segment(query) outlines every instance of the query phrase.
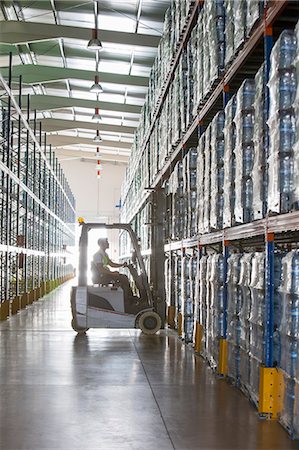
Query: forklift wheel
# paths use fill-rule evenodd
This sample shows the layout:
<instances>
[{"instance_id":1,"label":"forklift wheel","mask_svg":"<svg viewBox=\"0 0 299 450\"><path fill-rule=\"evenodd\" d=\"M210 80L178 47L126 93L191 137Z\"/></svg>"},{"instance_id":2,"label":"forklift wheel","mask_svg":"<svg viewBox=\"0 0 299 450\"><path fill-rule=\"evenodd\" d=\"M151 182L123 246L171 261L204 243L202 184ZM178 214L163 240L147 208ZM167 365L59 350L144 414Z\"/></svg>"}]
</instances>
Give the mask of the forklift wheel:
<instances>
[{"instance_id":1,"label":"forklift wheel","mask_svg":"<svg viewBox=\"0 0 299 450\"><path fill-rule=\"evenodd\" d=\"M74 331L80 334L84 334L85 332L89 330L89 328L83 328L79 327L74 319L72 319L71 324L72 327Z\"/></svg>"},{"instance_id":2,"label":"forklift wheel","mask_svg":"<svg viewBox=\"0 0 299 450\"><path fill-rule=\"evenodd\" d=\"M151 311L147 311L142 314L139 318L138 325L142 332L147 335L151 335L156 333L156 332L160 330L161 326L161 319L159 315L155 312Z\"/></svg>"}]
</instances>

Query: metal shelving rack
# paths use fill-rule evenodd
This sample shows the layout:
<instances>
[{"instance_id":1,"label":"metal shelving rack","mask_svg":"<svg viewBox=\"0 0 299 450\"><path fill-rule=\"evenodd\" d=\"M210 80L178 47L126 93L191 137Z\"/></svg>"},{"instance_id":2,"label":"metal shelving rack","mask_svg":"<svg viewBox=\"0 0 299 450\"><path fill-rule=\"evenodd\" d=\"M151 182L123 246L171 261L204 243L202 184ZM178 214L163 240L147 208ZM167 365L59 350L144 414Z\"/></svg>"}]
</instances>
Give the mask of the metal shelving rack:
<instances>
[{"instance_id":1,"label":"metal shelving rack","mask_svg":"<svg viewBox=\"0 0 299 450\"><path fill-rule=\"evenodd\" d=\"M199 235L186 239L164 243L164 255L161 251L161 233L163 233L163 222L168 219L165 214L165 195L163 187L164 183L169 177L178 161L182 160L189 148L196 146L205 126L209 123L216 112L224 108L229 98L229 92L236 92L249 72L254 74L265 60L266 67L264 84L267 85L269 75L270 55L273 44L273 28L278 33L289 25L284 14L285 9L292 8L292 3L287 0L275 0L268 2L264 1L264 15L260 18L253 31L235 57L230 66L226 67L223 74L217 81L208 95L198 109L198 113L179 142L173 150L168 159L145 191L141 192L139 197L126 216L127 222L133 222L148 201L152 204L152 229L156 231L156 240L151 241L153 245L149 252L157 271L150 277L154 288L163 284L165 253L179 252L184 253L187 249L198 248L199 255L205 246L217 245L223 251L224 259L224 273L226 273L230 247L240 244L250 246L258 245L264 247L266 256L266 348L264 365L261 369L261 387L259 413L275 417L270 399L278 395L278 380L273 369L273 354L274 264L273 265L275 243L294 243L299 242L299 211L273 216L267 216L263 219L206 234ZM125 204L128 199L128 193L132 185L139 162L147 150L147 146L171 84L174 78L174 74L183 50L186 46L197 19L198 13L204 2L197 0L191 9L169 73L163 85L155 110L151 124L140 150L139 156L131 169L129 182L122 203ZM221 339L220 357L218 371L220 375L225 375L227 371L226 328ZM200 348L200 335L195 341L195 351ZM174 313L172 310L171 319L173 324ZM203 333L199 326L198 333ZM163 309L160 304L160 314Z\"/></svg>"},{"instance_id":2,"label":"metal shelving rack","mask_svg":"<svg viewBox=\"0 0 299 450\"><path fill-rule=\"evenodd\" d=\"M0 319L5 320L9 315L17 313L19 309L24 308L68 279L73 275L73 268L71 263L72 249L74 245L75 207L74 198L61 168L50 146L47 146L46 137L43 133L34 113L34 119L30 122L30 99L28 95L25 113L21 104L22 94L22 80L19 78L18 103L12 92L12 66L10 57L8 81L0 73L0 130L1 150L0 163L1 179L0 202L0 218L1 222L0 245L1 273L0 279L1 287Z\"/></svg>"}]
</instances>

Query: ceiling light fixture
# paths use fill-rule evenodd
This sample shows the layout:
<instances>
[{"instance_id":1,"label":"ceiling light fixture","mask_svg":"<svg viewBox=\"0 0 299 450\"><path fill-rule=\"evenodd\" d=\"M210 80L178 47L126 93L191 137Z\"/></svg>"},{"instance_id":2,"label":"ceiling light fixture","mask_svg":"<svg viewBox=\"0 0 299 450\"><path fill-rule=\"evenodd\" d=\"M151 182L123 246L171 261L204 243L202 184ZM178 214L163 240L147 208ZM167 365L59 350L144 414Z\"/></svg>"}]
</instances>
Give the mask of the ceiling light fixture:
<instances>
[{"instance_id":1,"label":"ceiling light fixture","mask_svg":"<svg viewBox=\"0 0 299 450\"><path fill-rule=\"evenodd\" d=\"M102 44L98 37L98 16L99 12L98 1L96 0L94 2L94 9L95 23L95 27L96 28L92 29L92 37L89 41L87 47L93 50L102 50Z\"/></svg>"},{"instance_id":2,"label":"ceiling light fixture","mask_svg":"<svg viewBox=\"0 0 299 450\"><path fill-rule=\"evenodd\" d=\"M98 94L103 92L103 88L102 87L99 83L99 76L97 75L95 75L95 81L93 85L91 86L90 91L90 92Z\"/></svg>"},{"instance_id":3,"label":"ceiling light fixture","mask_svg":"<svg viewBox=\"0 0 299 450\"><path fill-rule=\"evenodd\" d=\"M102 120L102 118L100 114L99 113L99 108L95 108L95 113L92 117L92 120L98 121L98 122Z\"/></svg>"},{"instance_id":4,"label":"ceiling light fixture","mask_svg":"<svg viewBox=\"0 0 299 450\"><path fill-rule=\"evenodd\" d=\"M102 139L99 133L99 130L97 130L96 135L93 140L94 143L98 143L102 142Z\"/></svg>"}]
</instances>

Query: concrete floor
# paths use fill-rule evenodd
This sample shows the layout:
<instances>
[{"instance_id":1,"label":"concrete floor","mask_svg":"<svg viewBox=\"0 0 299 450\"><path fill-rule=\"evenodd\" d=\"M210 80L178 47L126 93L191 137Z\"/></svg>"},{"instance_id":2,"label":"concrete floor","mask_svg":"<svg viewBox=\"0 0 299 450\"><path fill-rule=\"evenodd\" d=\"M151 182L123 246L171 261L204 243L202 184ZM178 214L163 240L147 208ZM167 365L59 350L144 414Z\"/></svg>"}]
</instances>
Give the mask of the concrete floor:
<instances>
[{"instance_id":1,"label":"concrete floor","mask_svg":"<svg viewBox=\"0 0 299 450\"><path fill-rule=\"evenodd\" d=\"M1 355L0 378L0 450L25 450L54 449L73 450L110 449L161 450L172 449L189 450L278 449L283 450L297 448L279 424L264 421L260 421L255 410L241 393L222 380L218 380L204 362L178 340L174 333L163 331L152 337L141 335L139 331L90 330L86 336L78 336L71 330L69 300L70 282L0 326L0 347Z\"/></svg>"}]
</instances>

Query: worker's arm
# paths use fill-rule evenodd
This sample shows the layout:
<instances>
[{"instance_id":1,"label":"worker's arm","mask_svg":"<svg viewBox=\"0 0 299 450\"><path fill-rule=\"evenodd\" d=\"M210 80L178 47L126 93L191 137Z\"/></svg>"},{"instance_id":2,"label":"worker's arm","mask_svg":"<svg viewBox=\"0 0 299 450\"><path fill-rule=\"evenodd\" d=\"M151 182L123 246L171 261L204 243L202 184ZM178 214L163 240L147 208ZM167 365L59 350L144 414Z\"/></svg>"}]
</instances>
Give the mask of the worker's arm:
<instances>
[{"instance_id":1,"label":"worker's arm","mask_svg":"<svg viewBox=\"0 0 299 450\"><path fill-rule=\"evenodd\" d=\"M126 265L126 263L120 264L113 262L109 257L108 261L108 265L113 268L118 268L125 267Z\"/></svg>"}]
</instances>

